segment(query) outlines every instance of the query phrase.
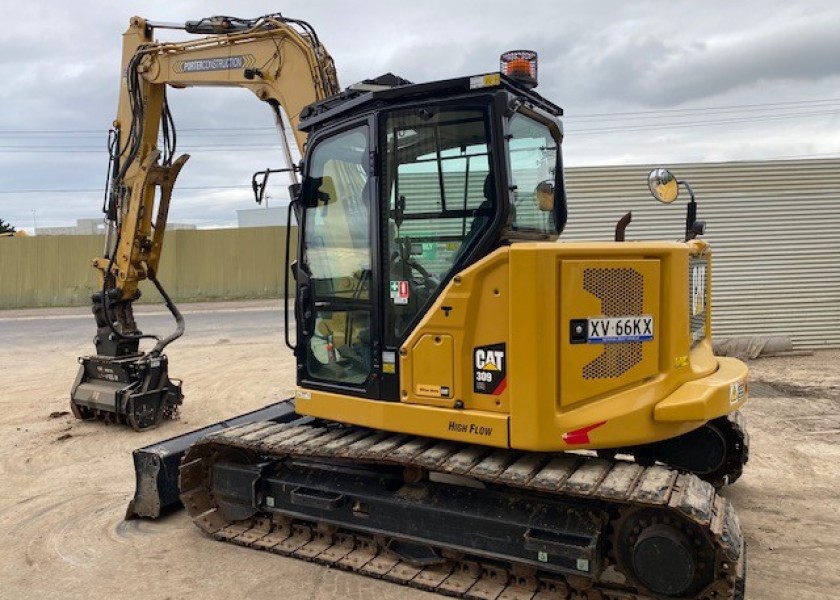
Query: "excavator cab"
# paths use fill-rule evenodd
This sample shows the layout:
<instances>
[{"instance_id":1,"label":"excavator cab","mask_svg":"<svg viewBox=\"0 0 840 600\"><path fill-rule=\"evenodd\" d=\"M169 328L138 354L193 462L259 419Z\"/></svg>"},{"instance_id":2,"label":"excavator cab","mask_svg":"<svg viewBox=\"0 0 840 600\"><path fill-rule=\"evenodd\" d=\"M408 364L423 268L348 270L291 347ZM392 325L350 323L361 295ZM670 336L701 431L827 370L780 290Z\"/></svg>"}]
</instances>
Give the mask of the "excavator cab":
<instances>
[{"instance_id":1,"label":"excavator cab","mask_svg":"<svg viewBox=\"0 0 840 600\"><path fill-rule=\"evenodd\" d=\"M295 202L301 228L297 281L297 346L299 384L305 388L331 390L375 400L400 401L398 356L399 347L456 274L498 246L520 240L554 240L562 229L566 215L560 146L562 140L561 109L506 76L497 73L420 85L400 86L362 92L352 91L312 106L302 121L302 128L310 134L300 195Z\"/></svg>"}]
</instances>

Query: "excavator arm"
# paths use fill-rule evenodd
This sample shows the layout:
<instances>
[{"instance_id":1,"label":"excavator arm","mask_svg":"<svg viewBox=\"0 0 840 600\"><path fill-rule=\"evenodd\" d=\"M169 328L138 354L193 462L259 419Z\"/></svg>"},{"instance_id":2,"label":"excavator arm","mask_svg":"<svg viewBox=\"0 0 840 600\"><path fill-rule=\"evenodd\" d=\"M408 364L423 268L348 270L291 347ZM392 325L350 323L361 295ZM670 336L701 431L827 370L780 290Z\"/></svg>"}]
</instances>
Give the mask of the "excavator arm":
<instances>
[{"instance_id":1,"label":"excavator arm","mask_svg":"<svg viewBox=\"0 0 840 600\"><path fill-rule=\"evenodd\" d=\"M120 300L129 302L137 292L137 283L157 268L160 257L172 184L186 158L174 160L175 130L166 100L166 87L218 86L246 88L270 105L277 118L287 163L291 163L291 153L279 109L285 110L298 149L305 144L306 134L297 129L301 110L309 104L339 92L333 61L311 28L303 22L273 14L252 21L219 16L187 23L180 28L190 32L212 34L192 41L159 43L152 40L155 24L138 17L133 18L124 38L121 85L117 118L114 124L117 139L109 204L106 213L119 242L115 248L106 248L105 256L94 261L105 277L113 276ZM160 186L162 193L155 212L155 188ZM157 146L161 132L164 140L163 152Z\"/></svg>"},{"instance_id":2,"label":"excavator arm","mask_svg":"<svg viewBox=\"0 0 840 600\"><path fill-rule=\"evenodd\" d=\"M78 418L101 417L128 421L138 429L156 424L171 403L180 404L180 386L167 378L164 347L183 333L184 321L157 276L173 187L188 154L175 158L177 135L167 100L167 87L220 86L246 88L273 109L288 171L296 182L289 137L281 111L286 114L296 146L302 151L307 135L297 129L301 113L305 106L340 92L333 61L312 27L305 22L273 14L253 19L218 16L180 24L157 23L134 16L123 38L122 73L118 110L110 142L109 188L104 209L107 226L104 253L91 261L100 274L101 289L92 296L92 309L97 323L96 356L81 358L82 368L71 393L71 405ZM148 278L158 290L178 323L175 332L165 338L141 333L133 316L133 302L140 297L139 283ZM150 397L147 418L130 418L130 397L140 389ZM177 29L202 36L188 41L160 42L153 38L156 29ZM157 341L149 352L140 352L139 342L146 337ZM154 374L152 365L162 363Z\"/></svg>"}]
</instances>

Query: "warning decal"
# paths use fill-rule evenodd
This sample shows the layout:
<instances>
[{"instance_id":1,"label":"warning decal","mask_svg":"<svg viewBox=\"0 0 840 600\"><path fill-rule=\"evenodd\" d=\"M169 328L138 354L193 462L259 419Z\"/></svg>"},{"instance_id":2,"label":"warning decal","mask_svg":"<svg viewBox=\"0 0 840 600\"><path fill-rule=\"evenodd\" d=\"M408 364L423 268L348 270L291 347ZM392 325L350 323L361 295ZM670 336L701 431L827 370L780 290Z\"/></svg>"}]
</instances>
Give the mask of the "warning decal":
<instances>
[{"instance_id":1,"label":"warning decal","mask_svg":"<svg viewBox=\"0 0 840 600\"><path fill-rule=\"evenodd\" d=\"M390 297L393 301L394 304L400 305L404 305L408 304L410 289L408 281L402 280L397 280L395 281L390 281Z\"/></svg>"},{"instance_id":2,"label":"warning decal","mask_svg":"<svg viewBox=\"0 0 840 600\"><path fill-rule=\"evenodd\" d=\"M505 344L495 344L487 346L478 347L474 349L474 392L483 394L500 395L506 387L506 359Z\"/></svg>"}]
</instances>

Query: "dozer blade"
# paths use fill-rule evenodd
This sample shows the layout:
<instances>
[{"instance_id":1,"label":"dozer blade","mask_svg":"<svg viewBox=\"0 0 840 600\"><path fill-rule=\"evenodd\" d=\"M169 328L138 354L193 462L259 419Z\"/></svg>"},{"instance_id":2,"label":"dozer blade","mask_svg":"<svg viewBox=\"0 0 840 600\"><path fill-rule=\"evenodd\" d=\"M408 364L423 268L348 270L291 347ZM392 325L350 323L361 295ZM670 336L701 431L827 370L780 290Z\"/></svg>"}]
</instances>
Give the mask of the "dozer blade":
<instances>
[{"instance_id":1,"label":"dozer blade","mask_svg":"<svg viewBox=\"0 0 840 600\"><path fill-rule=\"evenodd\" d=\"M136 480L136 488L134 496L127 509L126 519L139 518L156 518L169 511L177 509L181 506L178 483L178 473L182 458L189 447L211 433L233 427L258 421L307 423L312 420L307 417L300 417L295 413L293 400L284 400L254 411L237 416L133 451L133 458Z\"/></svg>"},{"instance_id":2,"label":"dozer blade","mask_svg":"<svg viewBox=\"0 0 840 600\"><path fill-rule=\"evenodd\" d=\"M137 431L157 426L164 419L176 419L183 400L180 381L170 379L168 375L168 361L165 355L153 357L141 353L122 357L90 356L80 359L81 366L71 392L71 410L76 418L86 420L98 419L108 422L127 424Z\"/></svg>"}]
</instances>

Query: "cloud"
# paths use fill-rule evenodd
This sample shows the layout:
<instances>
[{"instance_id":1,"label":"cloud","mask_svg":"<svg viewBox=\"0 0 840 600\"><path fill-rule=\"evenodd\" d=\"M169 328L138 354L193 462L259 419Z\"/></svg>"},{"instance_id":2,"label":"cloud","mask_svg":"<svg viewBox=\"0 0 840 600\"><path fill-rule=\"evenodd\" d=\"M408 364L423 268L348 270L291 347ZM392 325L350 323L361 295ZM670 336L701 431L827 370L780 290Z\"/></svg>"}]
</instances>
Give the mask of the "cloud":
<instances>
[{"instance_id":1,"label":"cloud","mask_svg":"<svg viewBox=\"0 0 840 600\"><path fill-rule=\"evenodd\" d=\"M500 52L514 48L535 48L540 54L540 92L567 109L566 165L723 160L840 152L840 141L829 133L836 129L837 114L809 115L781 120L734 122L711 127L715 111L680 120L662 112L652 118L622 116L582 120L579 115L710 106L756 104L838 97L840 36L836 35L840 4L824 1L803 5L760 1L688 3L535 0L520 5L471 0L385 3L369 0L355 2L290 0L281 6L285 15L309 20L335 59L343 85L390 71L418 82L496 70ZM153 0L93 4L46 0L36 3L17 2L5 8L6 21L14 24L0 39L0 178L5 190L48 189L84 189L79 193L0 194L0 218L28 226L36 209L39 225L67 225L82 217L98 216L107 158L103 148L116 108L123 31L134 13L158 21L178 22L232 11L230 2L221 0L168 2ZM194 154L180 178L171 214L174 220L224 224L235 221L235 210L253 205L248 188L251 172L283 162L277 149L251 147L271 145L272 112L244 90L171 90L170 98L179 131L179 147ZM245 17L277 11L275 1L257 0L237 9ZM158 31L160 39L184 38L183 32ZM204 190L179 191L179 187L200 187Z\"/></svg>"},{"instance_id":2,"label":"cloud","mask_svg":"<svg viewBox=\"0 0 840 600\"><path fill-rule=\"evenodd\" d=\"M657 35L649 30L649 23L633 22L616 27L625 31L620 34L612 29L600 35L600 52L594 50L590 44L575 51L591 76L582 79L588 94L621 99L641 105L660 107L711 98L738 88L758 88L770 81L785 81L791 84L817 81L824 78L840 75L840 63L833 59L840 51L840 41L835 25L818 14L791 22L775 22L734 35L713 37L709 39L678 39Z\"/></svg>"}]
</instances>

